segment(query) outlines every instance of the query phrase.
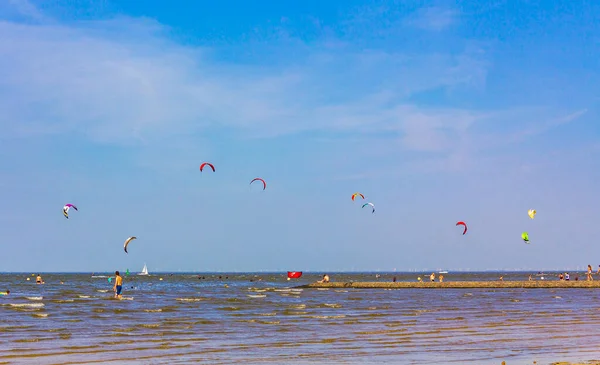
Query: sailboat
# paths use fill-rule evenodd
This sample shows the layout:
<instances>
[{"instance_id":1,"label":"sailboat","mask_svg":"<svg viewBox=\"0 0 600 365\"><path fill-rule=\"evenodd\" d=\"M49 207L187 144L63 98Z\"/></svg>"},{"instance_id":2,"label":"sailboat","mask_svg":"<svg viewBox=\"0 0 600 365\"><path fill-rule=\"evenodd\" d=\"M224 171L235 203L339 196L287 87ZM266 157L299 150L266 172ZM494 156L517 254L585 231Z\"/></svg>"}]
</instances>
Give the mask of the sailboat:
<instances>
[{"instance_id":1,"label":"sailboat","mask_svg":"<svg viewBox=\"0 0 600 365\"><path fill-rule=\"evenodd\" d=\"M142 275L147 276L148 274L149 276L148 271L146 264L144 264L144 266L141 272L139 273L138 274L138 275Z\"/></svg>"}]
</instances>

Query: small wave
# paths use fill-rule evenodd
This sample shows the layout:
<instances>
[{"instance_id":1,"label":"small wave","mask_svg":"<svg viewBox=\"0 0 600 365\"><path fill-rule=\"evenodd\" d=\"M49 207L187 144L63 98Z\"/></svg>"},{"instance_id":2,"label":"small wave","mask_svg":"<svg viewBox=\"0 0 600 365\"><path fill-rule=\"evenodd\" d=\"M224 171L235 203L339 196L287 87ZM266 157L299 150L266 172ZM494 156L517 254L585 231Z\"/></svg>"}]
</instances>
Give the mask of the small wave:
<instances>
[{"instance_id":1,"label":"small wave","mask_svg":"<svg viewBox=\"0 0 600 365\"><path fill-rule=\"evenodd\" d=\"M42 296L39 296L35 297L27 297L25 298L29 300L36 301L43 300L43 297Z\"/></svg>"},{"instance_id":2,"label":"small wave","mask_svg":"<svg viewBox=\"0 0 600 365\"><path fill-rule=\"evenodd\" d=\"M44 313L39 313L31 315L34 317L40 318L44 318L48 317L48 314Z\"/></svg>"},{"instance_id":3,"label":"small wave","mask_svg":"<svg viewBox=\"0 0 600 365\"><path fill-rule=\"evenodd\" d=\"M259 294L257 295L247 295L248 297L253 298L264 298L267 296L263 294Z\"/></svg>"},{"instance_id":4,"label":"small wave","mask_svg":"<svg viewBox=\"0 0 600 365\"><path fill-rule=\"evenodd\" d=\"M90 298L90 296L82 295L78 295L79 298L84 298L85 299Z\"/></svg>"},{"instance_id":5,"label":"small wave","mask_svg":"<svg viewBox=\"0 0 600 365\"><path fill-rule=\"evenodd\" d=\"M230 311L236 311L240 310L240 308L231 306L232 307L222 307L218 308L219 310Z\"/></svg>"},{"instance_id":6,"label":"small wave","mask_svg":"<svg viewBox=\"0 0 600 365\"><path fill-rule=\"evenodd\" d=\"M309 313L310 312L305 311L293 310L285 310L281 313L284 315L294 316L305 315Z\"/></svg>"},{"instance_id":7,"label":"small wave","mask_svg":"<svg viewBox=\"0 0 600 365\"><path fill-rule=\"evenodd\" d=\"M8 305L12 307L23 308L40 308L44 307L44 303L9 303Z\"/></svg>"},{"instance_id":8,"label":"small wave","mask_svg":"<svg viewBox=\"0 0 600 365\"><path fill-rule=\"evenodd\" d=\"M305 316L309 318L320 319L339 319L347 317L344 315L335 315L331 316L321 315L313 315L309 316Z\"/></svg>"},{"instance_id":9,"label":"small wave","mask_svg":"<svg viewBox=\"0 0 600 365\"><path fill-rule=\"evenodd\" d=\"M442 321L456 321L454 320L460 321L465 320L465 318L460 316L458 317L436 318L437 320Z\"/></svg>"},{"instance_id":10,"label":"small wave","mask_svg":"<svg viewBox=\"0 0 600 365\"><path fill-rule=\"evenodd\" d=\"M280 324L280 321L256 321L257 323L264 324L272 324L270 325L276 324Z\"/></svg>"},{"instance_id":11,"label":"small wave","mask_svg":"<svg viewBox=\"0 0 600 365\"><path fill-rule=\"evenodd\" d=\"M289 289L274 289L275 292L289 292L292 290L288 288Z\"/></svg>"},{"instance_id":12,"label":"small wave","mask_svg":"<svg viewBox=\"0 0 600 365\"><path fill-rule=\"evenodd\" d=\"M92 276L92 278L108 278L108 276L104 276L100 275L102 276Z\"/></svg>"},{"instance_id":13,"label":"small wave","mask_svg":"<svg viewBox=\"0 0 600 365\"><path fill-rule=\"evenodd\" d=\"M341 308L342 306L342 305L334 303L325 303L323 304L325 307L336 308Z\"/></svg>"},{"instance_id":14,"label":"small wave","mask_svg":"<svg viewBox=\"0 0 600 365\"><path fill-rule=\"evenodd\" d=\"M162 312L162 309L146 309L143 311L148 312Z\"/></svg>"},{"instance_id":15,"label":"small wave","mask_svg":"<svg viewBox=\"0 0 600 365\"><path fill-rule=\"evenodd\" d=\"M176 298L177 301L186 302L197 302L207 300L204 298Z\"/></svg>"},{"instance_id":16,"label":"small wave","mask_svg":"<svg viewBox=\"0 0 600 365\"><path fill-rule=\"evenodd\" d=\"M295 305L289 305L289 308L300 309L305 309L306 307L306 305L304 304L299 304Z\"/></svg>"},{"instance_id":17,"label":"small wave","mask_svg":"<svg viewBox=\"0 0 600 365\"><path fill-rule=\"evenodd\" d=\"M148 328L156 328L160 327L160 323L156 323L154 324L141 324L141 327Z\"/></svg>"},{"instance_id":18,"label":"small wave","mask_svg":"<svg viewBox=\"0 0 600 365\"><path fill-rule=\"evenodd\" d=\"M63 299L61 300L53 300L50 302L59 303L69 303L74 302L74 299Z\"/></svg>"},{"instance_id":19,"label":"small wave","mask_svg":"<svg viewBox=\"0 0 600 365\"><path fill-rule=\"evenodd\" d=\"M97 292L104 293L108 292L108 290L104 290L100 289L98 290L97 291Z\"/></svg>"}]
</instances>

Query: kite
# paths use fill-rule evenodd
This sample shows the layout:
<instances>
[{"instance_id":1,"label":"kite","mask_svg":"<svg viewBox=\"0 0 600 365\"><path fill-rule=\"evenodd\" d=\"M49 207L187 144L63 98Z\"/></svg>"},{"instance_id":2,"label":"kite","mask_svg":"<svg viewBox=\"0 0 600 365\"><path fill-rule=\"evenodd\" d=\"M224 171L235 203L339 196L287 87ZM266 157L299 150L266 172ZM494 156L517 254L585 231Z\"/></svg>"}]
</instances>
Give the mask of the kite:
<instances>
[{"instance_id":1,"label":"kite","mask_svg":"<svg viewBox=\"0 0 600 365\"><path fill-rule=\"evenodd\" d=\"M206 162L205 162L200 165L200 171L202 172L205 166L209 166L212 170L214 172L215 172L215 168L213 164Z\"/></svg>"},{"instance_id":2,"label":"kite","mask_svg":"<svg viewBox=\"0 0 600 365\"><path fill-rule=\"evenodd\" d=\"M130 242L131 241L137 239L137 237L133 236L129 237L124 243L124 250L127 254L128 253L127 249L128 245Z\"/></svg>"},{"instance_id":3,"label":"kite","mask_svg":"<svg viewBox=\"0 0 600 365\"><path fill-rule=\"evenodd\" d=\"M63 214L67 219L69 218L68 213L68 212L70 209L71 208L75 209L76 211L78 210L76 206L72 204L66 204L63 208Z\"/></svg>"},{"instance_id":4,"label":"kite","mask_svg":"<svg viewBox=\"0 0 600 365\"><path fill-rule=\"evenodd\" d=\"M369 202L367 203L366 203L361 207L363 208L368 205L370 205L372 208L372 213L376 212L375 211L374 204Z\"/></svg>"},{"instance_id":5,"label":"kite","mask_svg":"<svg viewBox=\"0 0 600 365\"><path fill-rule=\"evenodd\" d=\"M261 178L255 178L249 183L251 184L255 181L261 181L263 184L263 190L265 190L267 185L265 181Z\"/></svg>"},{"instance_id":6,"label":"kite","mask_svg":"<svg viewBox=\"0 0 600 365\"><path fill-rule=\"evenodd\" d=\"M525 243L529 243L529 237L527 232L523 232L521 236L523 240Z\"/></svg>"},{"instance_id":7,"label":"kite","mask_svg":"<svg viewBox=\"0 0 600 365\"><path fill-rule=\"evenodd\" d=\"M464 228L463 235L465 235L468 229L467 230L467 226L465 222L460 221L456 223L456 227L457 226L461 225L465 227Z\"/></svg>"},{"instance_id":8,"label":"kite","mask_svg":"<svg viewBox=\"0 0 600 365\"><path fill-rule=\"evenodd\" d=\"M288 271L287 273L288 279L296 279L301 277L302 276L302 272L293 272L295 271L290 272Z\"/></svg>"},{"instance_id":9,"label":"kite","mask_svg":"<svg viewBox=\"0 0 600 365\"><path fill-rule=\"evenodd\" d=\"M530 209L528 212L529 217L532 219L534 219L534 218L537 213L535 209Z\"/></svg>"},{"instance_id":10,"label":"kite","mask_svg":"<svg viewBox=\"0 0 600 365\"><path fill-rule=\"evenodd\" d=\"M359 196L363 198L361 199L365 199L364 195L358 192L354 193L351 197L352 201L354 201L357 196Z\"/></svg>"}]
</instances>

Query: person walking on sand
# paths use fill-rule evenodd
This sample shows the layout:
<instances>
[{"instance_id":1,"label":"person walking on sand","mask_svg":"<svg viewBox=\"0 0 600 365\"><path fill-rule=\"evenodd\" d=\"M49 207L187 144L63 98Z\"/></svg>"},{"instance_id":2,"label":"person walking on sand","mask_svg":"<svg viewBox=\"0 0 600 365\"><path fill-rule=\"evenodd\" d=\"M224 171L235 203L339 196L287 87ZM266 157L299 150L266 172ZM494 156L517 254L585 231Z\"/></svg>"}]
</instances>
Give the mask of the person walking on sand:
<instances>
[{"instance_id":1,"label":"person walking on sand","mask_svg":"<svg viewBox=\"0 0 600 365\"><path fill-rule=\"evenodd\" d=\"M113 289L115 293L115 298L121 299L122 297L121 293L122 289L122 284L123 280L121 276L120 275L119 271L116 271L115 274L115 283Z\"/></svg>"},{"instance_id":2,"label":"person walking on sand","mask_svg":"<svg viewBox=\"0 0 600 365\"><path fill-rule=\"evenodd\" d=\"M435 281L435 273L432 273L430 276L430 281L433 282Z\"/></svg>"},{"instance_id":3,"label":"person walking on sand","mask_svg":"<svg viewBox=\"0 0 600 365\"><path fill-rule=\"evenodd\" d=\"M440 284L442 281L443 283L444 276L441 274L440 273L438 280L439 279Z\"/></svg>"},{"instance_id":4,"label":"person walking on sand","mask_svg":"<svg viewBox=\"0 0 600 365\"><path fill-rule=\"evenodd\" d=\"M591 265L588 265L587 274L587 281L593 281L592 273L592 269Z\"/></svg>"}]
</instances>

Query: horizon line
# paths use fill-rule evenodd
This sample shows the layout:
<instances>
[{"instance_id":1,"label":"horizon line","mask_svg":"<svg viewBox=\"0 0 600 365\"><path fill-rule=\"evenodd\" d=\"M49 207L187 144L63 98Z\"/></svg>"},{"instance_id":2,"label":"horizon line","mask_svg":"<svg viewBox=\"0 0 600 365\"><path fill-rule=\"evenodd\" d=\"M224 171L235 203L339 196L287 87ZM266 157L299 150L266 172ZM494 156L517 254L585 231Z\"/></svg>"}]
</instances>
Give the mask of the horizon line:
<instances>
[{"instance_id":1,"label":"horizon line","mask_svg":"<svg viewBox=\"0 0 600 365\"><path fill-rule=\"evenodd\" d=\"M323 270L317 271L313 270L305 271L301 270L295 271L307 274L321 274L325 273L346 274L368 274L372 273L395 274L410 274L417 273L446 271L449 273L455 272L464 273L494 273L507 272L516 273L539 272L543 273L548 272L577 272L583 270L584 274L587 270L585 268L581 269L576 269L570 268L564 269L550 269L546 268L541 270L525 269L501 269L479 270L428 270L396 271L369 270L349 271ZM254 274L258 273L265 274L283 274L294 270L276 271L267 270L265 271L154 271L153 274ZM42 274L82 274L97 273L101 274L106 273L113 273L113 270L107 271L93 271L35 271L35 273ZM0 275L11 274L20 274L31 275L33 272L0 271ZM138 273L132 272L129 273Z\"/></svg>"}]
</instances>

